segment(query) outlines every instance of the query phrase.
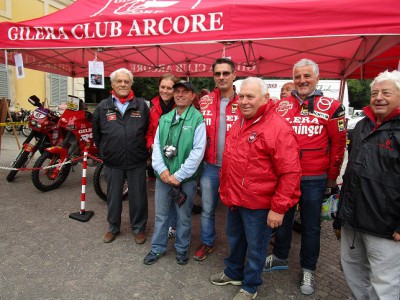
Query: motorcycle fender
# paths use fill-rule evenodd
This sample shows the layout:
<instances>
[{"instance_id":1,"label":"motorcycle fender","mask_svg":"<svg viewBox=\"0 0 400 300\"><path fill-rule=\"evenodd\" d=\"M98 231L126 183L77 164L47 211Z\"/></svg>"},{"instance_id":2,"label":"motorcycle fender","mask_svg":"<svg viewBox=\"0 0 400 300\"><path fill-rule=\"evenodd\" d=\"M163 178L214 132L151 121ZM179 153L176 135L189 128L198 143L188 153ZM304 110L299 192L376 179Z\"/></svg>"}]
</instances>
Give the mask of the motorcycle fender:
<instances>
[{"instance_id":1,"label":"motorcycle fender","mask_svg":"<svg viewBox=\"0 0 400 300\"><path fill-rule=\"evenodd\" d=\"M68 158L68 153L67 149L64 148L60 146L55 146L47 148L44 150L46 151L53 154L58 154L60 158L61 161L63 161Z\"/></svg>"}]
</instances>

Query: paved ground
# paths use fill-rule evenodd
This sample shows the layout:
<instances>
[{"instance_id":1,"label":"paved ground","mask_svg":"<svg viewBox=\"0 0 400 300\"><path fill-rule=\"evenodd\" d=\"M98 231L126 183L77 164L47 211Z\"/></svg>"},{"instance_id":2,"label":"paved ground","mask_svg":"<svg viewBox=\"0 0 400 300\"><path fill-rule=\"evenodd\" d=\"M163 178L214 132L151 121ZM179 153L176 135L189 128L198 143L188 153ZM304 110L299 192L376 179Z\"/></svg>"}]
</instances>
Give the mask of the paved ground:
<instances>
[{"instance_id":1,"label":"paved ground","mask_svg":"<svg viewBox=\"0 0 400 300\"><path fill-rule=\"evenodd\" d=\"M112 244L104 244L102 238L107 228L105 203L98 198L94 192L91 184L93 168L88 169L88 178L86 210L95 212L94 216L85 224L69 218L69 213L78 212L80 207L81 181L81 166L79 163L63 185L57 190L45 193L36 190L31 181L30 172L20 172L13 183L8 183L5 178L9 171L0 170L0 299L159 299L232 299L240 288L232 286L219 287L211 284L208 279L211 274L221 271L224 267L223 259L228 253L227 243L224 231L225 217L225 208L220 204L217 213L217 233L216 250L205 262L196 262L192 258L186 266L176 265L172 239L167 253L156 265L149 266L143 265L143 258L150 249L150 241L154 226L154 182L148 182L149 209L148 234L150 239L143 245L136 245L129 229L126 202L124 206L122 232ZM289 270L263 273L264 284L259 288L259 299L348 299L349 291L340 268L339 253L339 242L335 239L330 222L324 222L322 226L321 253L316 276L317 288L316 293L310 296L303 296L299 290L299 234L295 233L289 263ZM0 155L0 167L9 166L17 151L15 140L9 133L4 133ZM200 229L200 215L193 215L191 255L199 243Z\"/></svg>"}]
</instances>

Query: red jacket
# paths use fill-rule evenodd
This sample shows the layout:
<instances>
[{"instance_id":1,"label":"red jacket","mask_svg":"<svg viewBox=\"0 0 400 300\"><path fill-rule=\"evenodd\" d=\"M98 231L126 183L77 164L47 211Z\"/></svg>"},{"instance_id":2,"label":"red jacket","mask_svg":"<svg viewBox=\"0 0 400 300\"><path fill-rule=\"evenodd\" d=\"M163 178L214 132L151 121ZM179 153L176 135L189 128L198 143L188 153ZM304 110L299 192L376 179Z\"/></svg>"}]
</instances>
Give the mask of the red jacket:
<instances>
[{"instance_id":1,"label":"red jacket","mask_svg":"<svg viewBox=\"0 0 400 300\"><path fill-rule=\"evenodd\" d=\"M289 124L274 111L274 103L270 100L266 105L261 107L265 111L259 116L247 121L242 117L233 125L226 139L225 147L220 175L220 196L223 203L229 207L238 206L253 209L270 209L278 213L282 214L298 202L300 195L300 188L301 168L299 158L299 149L295 134Z\"/></svg>"},{"instance_id":2,"label":"red jacket","mask_svg":"<svg viewBox=\"0 0 400 300\"><path fill-rule=\"evenodd\" d=\"M220 105L221 97L219 89L216 89L209 94L202 97L199 101L200 111L202 112L205 122L206 126L207 142L205 155L204 157L205 161L211 164L216 164L217 157L218 135L218 130L220 115ZM235 92L234 97L230 101L226 107L226 131L228 132L233 124L239 117L239 113L237 101L239 97Z\"/></svg>"},{"instance_id":3,"label":"red jacket","mask_svg":"<svg viewBox=\"0 0 400 300\"><path fill-rule=\"evenodd\" d=\"M154 145L154 140L160 117L161 117L162 111L160 103L160 96L156 96L151 100L152 106L150 113L149 126L148 130L146 134L146 145L149 150L151 146L153 143ZM173 109L175 106L174 104Z\"/></svg>"},{"instance_id":4,"label":"red jacket","mask_svg":"<svg viewBox=\"0 0 400 300\"><path fill-rule=\"evenodd\" d=\"M300 148L300 154L303 177L309 176L319 178L326 178L336 180L339 175L344 156L346 144L345 115L344 108L339 101L323 96L321 92L317 90L315 93L314 105L312 106L313 97L308 97L301 106L300 100L293 95L276 103L276 111L285 118L292 126L297 135Z\"/></svg>"}]
</instances>

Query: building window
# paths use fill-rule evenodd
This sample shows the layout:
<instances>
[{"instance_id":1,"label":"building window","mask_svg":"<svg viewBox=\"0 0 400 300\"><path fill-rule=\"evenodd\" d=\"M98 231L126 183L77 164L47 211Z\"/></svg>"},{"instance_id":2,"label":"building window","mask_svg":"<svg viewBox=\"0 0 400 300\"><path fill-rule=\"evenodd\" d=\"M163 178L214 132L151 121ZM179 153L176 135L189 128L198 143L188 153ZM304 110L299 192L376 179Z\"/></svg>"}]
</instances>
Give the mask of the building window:
<instances>
[{"instance_id":1,"label":"building window","mask_svg":"<svg viewBox=\"0 0 400 300\"><path fill-rule=\"evenodd\" d=\"M0 98L6 97L7 99L8 97L8 89L7 74L7 70L5 65L4 64L0 64Z\"/></svg>"},{"instance_id":2,"label":"building window","mask_svg":"<svg viewBox=\"0 0 400 300\"><path fill-rule=\"evenodd\" d=\"M66 103L68 96L68 77L54 74L50 74L50 104L53 106L59 105L62 103Z\"/></svg>"},{"instance_id":3,"label":"building window","mask_svg":"<svg viewBox=\"0 0 400 300\"><path fill-rule=\"evenodd\" d=\"M11 0L0 0L0 16L4 17L8 19L11 19L12 17L11 4Z\"/></svg>"}]
</instances>

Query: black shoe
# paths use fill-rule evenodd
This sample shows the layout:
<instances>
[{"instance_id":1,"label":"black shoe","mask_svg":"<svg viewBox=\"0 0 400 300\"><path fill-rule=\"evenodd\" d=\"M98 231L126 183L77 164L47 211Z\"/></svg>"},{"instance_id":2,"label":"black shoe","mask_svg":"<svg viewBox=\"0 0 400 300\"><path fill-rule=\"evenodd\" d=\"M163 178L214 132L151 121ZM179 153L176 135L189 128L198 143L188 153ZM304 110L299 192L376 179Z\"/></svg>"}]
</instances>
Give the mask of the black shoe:
<instances>
[{"instance_id":1,"label":"black shoe","mask_svg":"<svg viewBox=\"0 0 400 300\"><path fill-rule=\"evenodd\" d=\"M193 215L197 214L201 214L202 210L202 207L197 205L193 205L192 207L192 211L191 211Z\"/></svg>"},{"instance_id":2,"label":"black shoe","mask_svg":"<svg viewBox=\"0 0 400 300\"><path fill-rule=\"evenodd\" d=\"M154 251L150 251L145 257L143 261L145 265L151 265L157 262L158 260L163 254L152 252Z\"/></svg>"},{"instance_id":3,"label":"black shoe","mask_svg":"<svg viewBox=\"0 0 400 300\"><path fill-rule=\"evenodd\" d=\"M186 252L178 252L176 256L176 262L181 265L184 265L188 263L189 257L187 250Z\"/></svg>"}]
</instances>

